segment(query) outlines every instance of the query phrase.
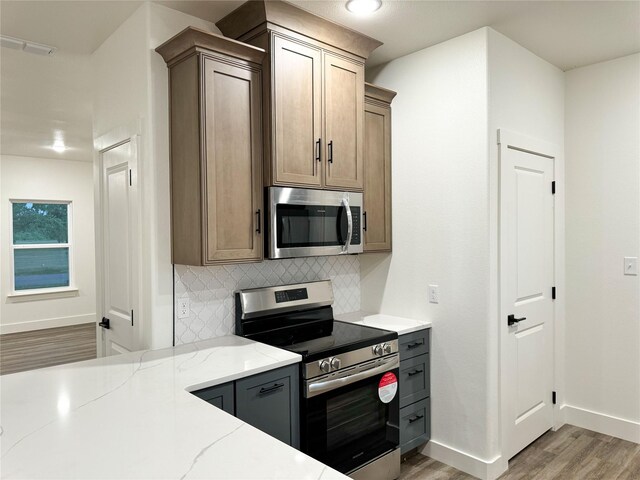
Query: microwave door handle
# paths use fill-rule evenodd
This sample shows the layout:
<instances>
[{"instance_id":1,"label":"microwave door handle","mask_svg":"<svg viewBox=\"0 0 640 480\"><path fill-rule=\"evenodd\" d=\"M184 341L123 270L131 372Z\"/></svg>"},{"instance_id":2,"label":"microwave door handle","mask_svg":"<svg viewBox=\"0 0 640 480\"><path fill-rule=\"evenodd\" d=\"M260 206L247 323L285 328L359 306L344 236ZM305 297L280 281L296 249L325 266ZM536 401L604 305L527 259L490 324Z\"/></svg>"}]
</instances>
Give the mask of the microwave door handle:
<instances>
[{"instance_id":1,"label":"microwave door handle","mask_svg":"<svg viewBox=\"0 0 640 480\"><path fill-rule=\"evenodd\" d=\"M352 214L349 203L349 198L347 193L342 199L342 203L344 206L347 216L348 227L347 234L347 238L343 247L341 253L344 254L348 253L352 239L353 229L353 221Z\"/></svg>"}]
</instances>

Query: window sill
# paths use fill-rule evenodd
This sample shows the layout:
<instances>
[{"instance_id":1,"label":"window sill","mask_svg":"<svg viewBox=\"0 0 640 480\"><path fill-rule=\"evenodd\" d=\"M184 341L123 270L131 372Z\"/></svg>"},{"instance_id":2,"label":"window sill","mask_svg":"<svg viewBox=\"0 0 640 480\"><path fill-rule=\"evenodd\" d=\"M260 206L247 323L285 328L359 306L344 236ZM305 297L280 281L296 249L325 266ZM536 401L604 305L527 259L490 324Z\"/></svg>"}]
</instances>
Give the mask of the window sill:
<instances>
[{"instance_id":1,"label":"window sill","mask_svg":"<svg viewBox=\"0 0 640 480\"><path fill-rule=\"evenodd\" d=\"M78 296L80 291L76 288L70 287L69 288L46 290L20 291L11 293L7 295L7 299L11 302L22 302L38 300L45 300L70 297Z\"/></svg>"}]
</instances>

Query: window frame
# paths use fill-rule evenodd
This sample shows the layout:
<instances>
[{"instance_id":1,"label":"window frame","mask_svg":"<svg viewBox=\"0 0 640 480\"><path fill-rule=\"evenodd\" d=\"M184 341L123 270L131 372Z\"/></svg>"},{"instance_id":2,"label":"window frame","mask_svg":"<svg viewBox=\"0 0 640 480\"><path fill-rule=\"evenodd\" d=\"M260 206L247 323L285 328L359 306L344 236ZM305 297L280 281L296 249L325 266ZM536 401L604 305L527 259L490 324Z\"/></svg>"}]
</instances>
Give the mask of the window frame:
<instances>
[{"instance_id":1,"label":"window frame","mask_svg":"<svg viewBox=\"0 0 640 480\"><path fill-rule=\"evenodd\" d=\"M63 295L75 292L78 290L75 283L75 274L73 257L73 200L16 199L13 198L9 200L9 225L10 261L9 297L24 297L36 295L43 295L58 294ZM13 212L13 203L52 204L63 204L67 205L67 243L62 243L14 244ZM64 248L68 248L69 274L69 286L64 286L16 290L15 287L15 250L22 250L35 249L37 248L43 249Z\"/></svg>"}]
</instances>

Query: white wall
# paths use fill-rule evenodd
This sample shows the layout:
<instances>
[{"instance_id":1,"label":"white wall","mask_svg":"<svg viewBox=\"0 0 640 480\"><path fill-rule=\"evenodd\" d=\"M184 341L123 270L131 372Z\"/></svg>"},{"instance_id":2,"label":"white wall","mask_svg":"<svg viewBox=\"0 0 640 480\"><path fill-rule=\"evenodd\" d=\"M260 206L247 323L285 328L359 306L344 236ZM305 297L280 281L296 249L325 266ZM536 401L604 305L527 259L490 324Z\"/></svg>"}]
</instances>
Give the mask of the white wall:
<instances>
[{"instance_id":1,"label":"white wall","mask_svg":"<svg viewBox=\"0 0 640 480\"><path fill-rule=\"evenodd\" d=\"M508 412L513 411L509 402L514 400L507 395L508 390L502 391L500 376L500 350L509 333L506 327L506 313L501 315L499 307L500 287L498 270L499 266L499 151L497 141L497 133L499 129L510 131L554 145L557 152L564 152L564 73L558 68L545 61L507 37L490 28L488 32L489 60L489 183L490 197L489 206L491 274L490 289L490 312L488 330L490 341L488 362L490 375L488 379L490 396L489 427L492 433L492 446L499 455L508 440L502 436L501 426L506 426ZM557 189L555 200L556 229L555 258L556 266L555 285L559 293L554 305L557 338L555 354L554 388L558 391L560 402L564 393L564 359L562 346L564 317L564 216L564 160L561 154L555 161L555 178ZM563 423L561 418L556 418L556 426ZM508 459L502 458L504 469Z\"/></svg>"},{"instance_id":2,"label":"white wall","mask_svg":"<svg viewBox=\"0 0 640 480\"><path fill-rule=\"evenodd\" d=\"M640 255L640 53L630 56L573 70L566 73L566 204L567 280L566 329L566 418L568 422L640 442L640 289L638 276L623 276L623 257Z\"/></svg>"},{"instance_id":3,"label":"white wall","mask_svg":"<svg viewBox=\"0 0 640 480\"><path fill-rule=\"evenodd\" d=\"M168 119L168 74L164 61L153 49L189 25L218 33L212 23L155 4L145 3L110 36L92 55L94 77L94 139L117 128L129 125L139 120L141 125L141 152L138 175L141 192L140 215L142 253L140 283L141 288L140 319L143 327L141 348L161 348L173 344L173 271L170 257Z\"/></svg>"},{"instance_id":4,"label":"white wall","mask_svg":"<svg viewBox=\"0 0 640 480\"><path fill-rule=\"evenodd\" d=\"M2 208L0 216L1 266L1 287L0 334L93 322L96 320L94 263L95 259L92 163L86 162L2 155L0 159L0 200ZM10 286L10 251L11 238L9 230L11 210L9 199L72 201L72 255L74 283L78 290L77 295L55 298L33 297L17 299L8 298Z\"/></svg>"},{"instance_id":5,"label":"white wall","mask_svg":"<svg viewBox=\"0 0 640 480\"><path fill-rule=\"evenodd\" d=\"M424 452L479 477L494 478L508 466L502 455L500 395L500 321L498 309L498 162L497 129L502 128L554 143L562 150L564 130L563 97L563 72L488 27L479 30L396 60L368 72L367 80L399 92L392 105L393 125L393 240L395 248L392 255L363 255L361 261L362 304L364 310L432 320L433 324L432 351L432 439ZM440 288L440 304L428 304L427 284L437 284Z\"/></svg>"},{"instance_id":6,"label":"white wall","mask_svg":"<svg viewBox=\"0 0 640 480\"><path fill-rule=\"evenodd\" d=\"M485 28L395 60L368 73L367 80L398 92L392 104L392 149L393 253L389 255L361 255L362 306L365 310L433 321L431 356L432 443L487 461L494 453L490 447L488 425L488 348L487 323L489 312L489 262L488 169L487 36ZM427 284L437 284L440 288L440 304L429 304L427 297Z\"/></svg>"}]
</instances>

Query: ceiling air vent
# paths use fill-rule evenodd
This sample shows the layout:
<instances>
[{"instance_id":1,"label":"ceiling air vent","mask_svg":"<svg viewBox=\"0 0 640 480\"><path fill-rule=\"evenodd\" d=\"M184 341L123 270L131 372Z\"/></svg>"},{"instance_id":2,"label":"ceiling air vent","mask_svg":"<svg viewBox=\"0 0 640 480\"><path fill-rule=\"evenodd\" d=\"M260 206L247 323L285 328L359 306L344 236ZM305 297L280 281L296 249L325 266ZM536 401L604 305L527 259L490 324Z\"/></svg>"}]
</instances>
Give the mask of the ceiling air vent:
<instances>
[{"instance_id":1,"label":"ceiling air vent","mask_svg":"<svg viewBox=\"0 0 640 480\"><path fill-rule=\"evenodd\" d=\"M0 35L0 43L2 47L10 48L40 55L49 56L53 55L56 51L56 47L36 43L4 35Z\"/></svg>"}]
</instances>

